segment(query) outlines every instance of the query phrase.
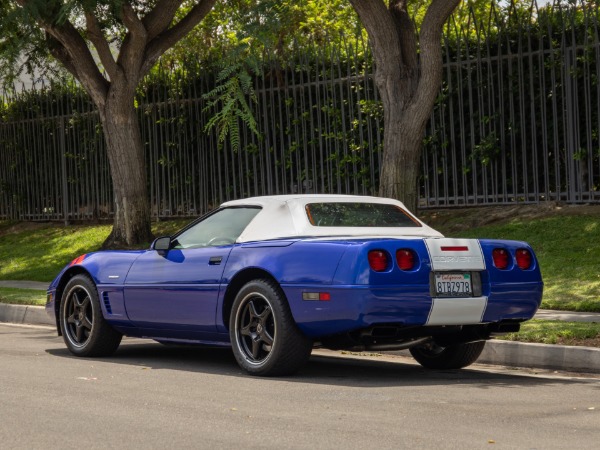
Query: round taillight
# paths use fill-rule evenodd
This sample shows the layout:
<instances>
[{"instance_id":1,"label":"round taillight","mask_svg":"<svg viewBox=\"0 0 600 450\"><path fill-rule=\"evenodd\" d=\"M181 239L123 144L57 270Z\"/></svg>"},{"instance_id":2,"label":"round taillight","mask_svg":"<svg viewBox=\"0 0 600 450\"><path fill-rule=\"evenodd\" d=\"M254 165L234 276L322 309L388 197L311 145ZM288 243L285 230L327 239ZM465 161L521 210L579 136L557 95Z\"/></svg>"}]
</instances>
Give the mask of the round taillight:
<instances>
[{"instance_id":1,"label":"round taillight","mask_svg":"<svg viewBox=\"0 0 600 450\"><path fill-rule=\"evenodd\" d=\"M396 260L399 268L404 271L411 270L414 268L415 263L415 259L413 251L406 249L401 249L396 252Z\"/></svg>"},{"instance_id":2,"label":"round taillight","mask_svg":"<svg viewBox=\"0 0 600 450\"><path fill-rule=\"evenodd\" d=\"M388 269L389 264L388 255L385 251L379 250L373 250L368 253L368 259L371 269L377 272L382 272Z\"/></svg>"},{"instance_id":3,"label":"round taillight","mask_svg":"<svg viewBox=\"0 0 600 450\"><path fill-rule=\"evenodd\" d=\"M495 267L502 270L507 269L509 265L509 252L506 250L501 248L497 248L492 251L493 262Z\"/></svg>"},{"instance_id":4,"label":"round taillight","mask_svg":"<svg viewBox=\"0 0 600 450\"><path fill-rule=\"evenodd\" d=\"M517 265L520 269L525 270L529 269L531 267L532 261L532 256L528 249L518 249L516 252L516 259Z\"/></svg>"}]
</instances>

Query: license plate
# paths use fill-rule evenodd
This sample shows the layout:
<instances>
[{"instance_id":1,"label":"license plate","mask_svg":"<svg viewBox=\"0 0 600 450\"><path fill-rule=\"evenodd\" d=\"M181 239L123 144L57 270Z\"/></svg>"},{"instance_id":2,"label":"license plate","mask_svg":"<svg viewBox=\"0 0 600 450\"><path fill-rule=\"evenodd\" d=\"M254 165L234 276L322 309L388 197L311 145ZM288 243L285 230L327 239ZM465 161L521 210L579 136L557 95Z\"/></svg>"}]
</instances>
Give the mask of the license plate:
<instances>
[{"instance_id":1,"label":"license plate","mask_svg":"<svg viewBox=\"0 0 600 450\"><path fill-rule=\"evenodd\" d=\"M434 280L434 290L437 297L469 297L473 295L472 277L470 273L435 273Z\"/></svg>"}]
</instances>

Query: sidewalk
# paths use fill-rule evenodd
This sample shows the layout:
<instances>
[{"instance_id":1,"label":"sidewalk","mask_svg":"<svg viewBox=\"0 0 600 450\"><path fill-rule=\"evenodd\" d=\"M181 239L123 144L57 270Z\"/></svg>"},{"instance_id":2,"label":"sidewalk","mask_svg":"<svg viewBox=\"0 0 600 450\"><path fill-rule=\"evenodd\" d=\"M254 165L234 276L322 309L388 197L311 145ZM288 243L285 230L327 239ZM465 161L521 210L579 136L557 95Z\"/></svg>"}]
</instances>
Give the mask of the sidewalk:
<instances>
[{"instance_id":1,"label":"sidewalk","mask_svg":"<svg viewBox=\"0 0 600 450\"><path fill-rule=\"evenodd\" d=\"M477 362L481 364L499 365L513 367L520 367L553 369L571 372L583 372L600 373L600 348L541 344L534 344L494 340L489 340L486 345L484 350ZM22 324L44 325L55 327L55 323L46 313L44 307L20 305L0 304L0 322L8 322ZM585 313L565 311L539 310L534 318L546 320L559 320L577 322L600 322L600 313ZM0 287L8 287L26 289L33 289L45 291L49 287L47 283L27 281L0 281ZM408 350L397 352L384 352L404 356L409 355Z\"/></svg>"},{"instance_id":2,"label":"sidewalk","mask_svg":"<svg viewBox=\"0 0 600 450\"><path fill-rule=\"evenodd\" d=\"M46 291L50 283L43 282L29 281L6 281L0 280L0 287L13 288L25 289L40 290Z\"/></svg>"}]
</instances>

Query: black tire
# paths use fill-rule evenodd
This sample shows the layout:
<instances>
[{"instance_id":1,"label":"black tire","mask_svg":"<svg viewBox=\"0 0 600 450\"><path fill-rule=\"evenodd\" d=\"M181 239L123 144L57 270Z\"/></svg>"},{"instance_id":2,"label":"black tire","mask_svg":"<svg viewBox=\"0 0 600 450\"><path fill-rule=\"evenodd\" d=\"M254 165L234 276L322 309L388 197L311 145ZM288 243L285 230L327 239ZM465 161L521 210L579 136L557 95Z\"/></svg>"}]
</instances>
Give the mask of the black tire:
<instances>
[{"instance_id":1,"label":"black tire","mask_svg":"<svg viewBox=\"0 0 600 450\"><path fill-rule=\"evenodd\" d=\"M243 286L237 295L233 304L230 319L230 337L234 355L240 367L251 375L266 376L274 376L287 375L294 373L306 363L310 356L312 348L312 341L301 333L294 321L283 292L277 284L269 280L263 279L252 281Z\"/></svg>"},{"instance_id":2,"label":"black tire","mask_svg":"<svg viewBox=\"0 0 600 450\"><path fill-rule=\"evenodd\" d=\"M479 341L470 343L460 344L444 347L439 346L433 343L423 346L414 347L410 349L410 352L417 362L418 362L424 367L430 369L458 369L463 368L472 364L476 361L484 349L485 341Z\"/></svg>"},{"instance_id":3,"label":"black tire","mask_svg":"<svg viewBox=\"0 0 600 450\"><path fill-rule=\"evenodd\" d=\"M63 338L67 347L72 354L83 357L102 356L108 356L114 353L121 342L122 334L110 327L103 317L96 287L92 280L87 275L76 275L66 285L61 298L59 317L59 321Z\"/></svg>"}]
</instances>

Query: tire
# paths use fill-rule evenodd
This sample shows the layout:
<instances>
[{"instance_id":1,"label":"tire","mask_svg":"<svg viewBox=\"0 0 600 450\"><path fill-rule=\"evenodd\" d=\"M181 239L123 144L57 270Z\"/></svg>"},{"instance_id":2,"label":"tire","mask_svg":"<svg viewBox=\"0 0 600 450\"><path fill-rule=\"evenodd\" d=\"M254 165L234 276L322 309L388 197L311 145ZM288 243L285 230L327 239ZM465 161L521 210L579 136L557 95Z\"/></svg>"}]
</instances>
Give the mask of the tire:
<instances>
[{"instance_id":1,"label":"tire","mask_svg":"<svg viewBox=\"0 0 600 450\"><path fill-rule=\"evenodd\" d=\"M67 347L72 354L83 357L102 356L108 356L114 353L121 342L122 334L110 327L103 317L96 287L92 280L87 275L76 275L66 285L61 298L59 317L60 326L64 341Z\"/></svg>"},{"instance_id":2,"label":"tire","mask_svg":"<svg viewBox=\"0 0 600 450\"><path fill-rule=\"evenodd\" d=\"M442 347L432 343L425 346L411 347L410 352L417 362L418 362L424 367L430 369L458 369L463 368L472 364L476 361L484 349L485 341L479 341L470 343L459 344L446 347Z\"/></svg>"},{"instance_id":3,"label":"tire","mask_svg":"<svg viewBox=\"0 0 600 450\"><path fill-rule=\"evenodd\" d=\"M262 279L252 281L243 286L236 296L232 308L229 331L233 352L240 367L251 375L266 376L276 376L293 374L297 371L306 363L310 356L312 348L312 341L302 334L295 323L283 292L277 284L269 280Z\"/></svg>"}]
</instances>

